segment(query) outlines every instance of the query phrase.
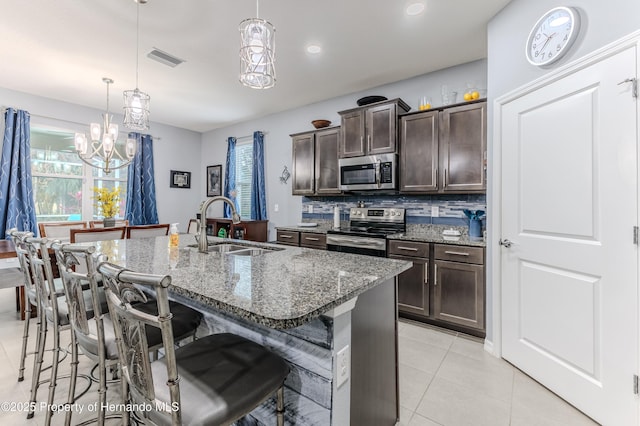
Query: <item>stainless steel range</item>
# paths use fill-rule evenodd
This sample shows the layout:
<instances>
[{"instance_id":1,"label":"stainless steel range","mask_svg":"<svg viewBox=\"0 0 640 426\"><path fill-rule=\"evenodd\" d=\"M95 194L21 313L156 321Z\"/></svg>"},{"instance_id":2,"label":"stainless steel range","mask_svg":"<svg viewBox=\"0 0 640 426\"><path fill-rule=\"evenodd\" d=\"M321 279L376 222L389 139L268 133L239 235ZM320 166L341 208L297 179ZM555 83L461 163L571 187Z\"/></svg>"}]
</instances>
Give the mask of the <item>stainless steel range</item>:
<instances>
[{"instance_id":1,"label":"stainless steel range","mask_svg":"<svg viewBox=\"0 0 640 426\"><path fill-rule=\"evenodd\" d=\"M349 253L363 254L382 257L386 257L386 239L387 235L405 232L406 224L405 209L397 208L351 208L349 227L345 229L327 231L327 250Z\"/></svg>"}]
</instances>

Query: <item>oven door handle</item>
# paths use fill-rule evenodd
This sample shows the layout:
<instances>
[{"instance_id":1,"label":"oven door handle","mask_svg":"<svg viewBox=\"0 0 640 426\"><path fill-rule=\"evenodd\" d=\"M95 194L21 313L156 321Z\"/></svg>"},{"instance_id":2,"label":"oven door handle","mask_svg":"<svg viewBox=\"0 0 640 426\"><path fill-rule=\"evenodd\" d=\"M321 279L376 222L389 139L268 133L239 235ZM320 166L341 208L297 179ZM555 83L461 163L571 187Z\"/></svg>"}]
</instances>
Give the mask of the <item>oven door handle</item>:
<instances>
[{"instance_id":1,"label":"oven door handle","mask_svg":"<svg viewBox=\"0 0 640 426\"><path fill-rule=\"evenodd\" d=\"M361 245L375 245L379 243L376 241L365 241L357 239L344 238L336 237L331 237L332 240L337 242L340 243L349 243Z\"/></svg>"}]
</instances>

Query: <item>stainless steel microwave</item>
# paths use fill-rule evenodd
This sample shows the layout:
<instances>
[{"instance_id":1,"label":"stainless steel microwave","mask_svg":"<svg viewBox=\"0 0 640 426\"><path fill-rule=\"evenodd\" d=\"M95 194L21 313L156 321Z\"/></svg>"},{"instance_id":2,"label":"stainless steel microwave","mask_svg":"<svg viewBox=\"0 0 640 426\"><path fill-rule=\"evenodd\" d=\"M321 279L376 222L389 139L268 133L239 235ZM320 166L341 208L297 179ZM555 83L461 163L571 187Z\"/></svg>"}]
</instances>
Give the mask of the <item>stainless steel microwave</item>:
<instances>
[{"instance_id":1,"label":"stainless steel microwave","mask_svg":"<svg viewBox=\"0 0 640 426\"><path fill-rule=\"evenodd\" d=\"M340 189L345 191L364 190L373 190L380 189L393 190L397 189L397 154L383 154L379 155L364 156L339 159L340 183Z\"/></svg>"}]
</instances>

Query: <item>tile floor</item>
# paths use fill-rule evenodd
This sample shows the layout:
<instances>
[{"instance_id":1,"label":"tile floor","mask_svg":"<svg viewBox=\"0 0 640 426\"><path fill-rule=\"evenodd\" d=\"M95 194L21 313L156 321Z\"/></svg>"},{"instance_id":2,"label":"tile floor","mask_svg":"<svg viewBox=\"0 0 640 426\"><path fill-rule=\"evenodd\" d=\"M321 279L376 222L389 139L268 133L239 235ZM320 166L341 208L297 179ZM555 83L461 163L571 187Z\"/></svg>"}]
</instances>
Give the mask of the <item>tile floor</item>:
<instances>
[{"instance_id":1,"label":"tile floor","mask_svg":"<svg viewBox=\"0 0 640 426\"><path fill-rule=\"evenodd\" d=\"M399 329L401 426L515 425L559 425L566 426L595 424L591 420L509 364L486 353L480 340L469 336L407 321L401 321ZM17 383L17 374L23 325L15 316L14 289L1 289L0 294L0 401L28 402L29 396L32 357L28 358L25 381ZM25 424L39 426L44 424L44 412L37 412L32 420L26 421L24 413L8 413L0 410L0 425ZM65 402L67 381L62 379L56 393L56 402ZM96 401L96 392L91 392L80 399L79 403L87 406ZM86 412L74 416L74 424L94 416ZM48 387L45 383L39 390L38 401L46 398ZM52 425L63 425L64 414L55 414ZM88 370L92 364L81 356L80 369ZM110 395L109 400L117 403L117 397ZM119 421L110 421L106 424L119 424Z\"/></svg>"}]
</instances>

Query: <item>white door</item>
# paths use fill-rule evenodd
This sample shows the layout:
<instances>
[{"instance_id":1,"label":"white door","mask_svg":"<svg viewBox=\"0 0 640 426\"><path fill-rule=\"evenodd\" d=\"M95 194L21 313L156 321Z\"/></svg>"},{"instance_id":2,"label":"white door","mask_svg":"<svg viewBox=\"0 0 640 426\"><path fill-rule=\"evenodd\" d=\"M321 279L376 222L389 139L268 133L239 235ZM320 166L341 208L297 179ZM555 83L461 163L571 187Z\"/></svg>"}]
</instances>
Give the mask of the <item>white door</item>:
<instances>
[{"instance_id":1,"label":"white door","mask_svg":"<svg viewBox=\"0 0 640 426\"><path fill-rule=\"evenodd\" d=\"M638 255L633 233L638 221L636 106L631 83L619 83L636 75L636 48L627 49L530 91L502 106L501 138L502 154L502 237L513 242L510 247L501 246L502 302L502 353L505 358L585 413L604 425L638 425L638 400L633 389L633 378L638 366Z\"/></svg>"}]
</instances>

